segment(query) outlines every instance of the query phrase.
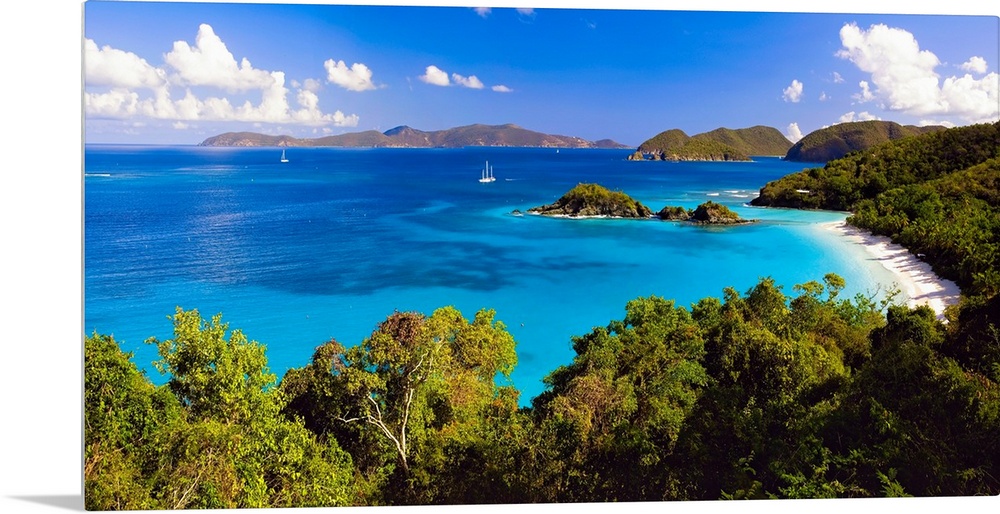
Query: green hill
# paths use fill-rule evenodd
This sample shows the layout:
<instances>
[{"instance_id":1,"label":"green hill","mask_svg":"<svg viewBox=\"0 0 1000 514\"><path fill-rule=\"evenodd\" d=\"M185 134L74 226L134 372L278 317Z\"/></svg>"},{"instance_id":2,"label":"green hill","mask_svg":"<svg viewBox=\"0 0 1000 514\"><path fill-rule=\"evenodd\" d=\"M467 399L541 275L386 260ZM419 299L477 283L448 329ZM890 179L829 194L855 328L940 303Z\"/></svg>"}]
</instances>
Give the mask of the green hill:
<instances>
[{"instance_id":1,"label":"green hill","mask_svg":"<svg viewBox=\"0 0 1000 514\"><path fill-rule=\"evenodd\" d=\"M916 253L924 254L939 275L954 281L967 293L994 295L1000 290L1000 195L1000 126L999 122L937 131L890 141L827 163L824 167L803 170L766 184L751 205L853 211L852 224L889 237Z\"/></svg>"},{"instance_id":2,"label":"green hill","mask_svg":"<svg viewBox=\"0 0 1000 514\"><path fill-rule=\"evenodd\" d=\"M720 128L712 131L691 136L679 129L671 129L660 133L641 144L634 155L629 159L634 160L649 159L654 160L750 160L750 155L784 155L792 144L777 129L763 126L756 126L751 128L737 129Z\"/></svg>"},{"instance_id":3,"label":"green hill","mask_svg":"<svg viewBox=\"0 0 1000 514\"><path fill-rule=\"evenodd\" d=\"M791 147L785 155L786 160L800 162L826 162L846 156L850 152L864 150L888 141L921 134L943 130L945 127L935 126L924 127L904 126L888 121L863 121L838 124L811 132Z\"/></svg>"},{"instance_id":4,"label":"green hill","mask_svg":"<svg viewBox=\"0 0 1000 514\"><path fill-rule=\"evenodd\" d=\"M693 136L694 139L708 139L728 145L747 155L774 155L778 156L785 155L793 144L779 131L772 127L758 125L750 128L738 129L719 128L712 131Z\"/></svg>"}]
</instances>

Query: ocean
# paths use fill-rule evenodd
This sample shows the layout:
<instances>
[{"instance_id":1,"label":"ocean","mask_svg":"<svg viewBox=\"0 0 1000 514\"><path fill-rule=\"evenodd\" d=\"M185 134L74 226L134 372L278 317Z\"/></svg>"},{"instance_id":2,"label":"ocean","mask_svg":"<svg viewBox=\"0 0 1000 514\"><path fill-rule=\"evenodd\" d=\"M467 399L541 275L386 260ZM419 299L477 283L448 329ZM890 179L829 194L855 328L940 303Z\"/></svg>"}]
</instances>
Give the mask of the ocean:
<instances>
[{"instance_id":1,"label":"ocean","mask_svg":"<svg viewBox=\"0 0 1000 514\"><path fill-rule=\"evenodd\" d=\"M835 272L848 281L842 296L875 292L894 278L858 246L849 244L818 224L843 219L843 213L756 208L745 205L766 182L810 166L770 157L756 157L753 162L627 162L628 150L469 147L460 149L367 149L289 148L285 164L278 148L86 145L84 161L84 335L111 334L157 384L165 381L150 364L158 357L147 337L171 338L174 308L198 309L204 319L221 312L223 321L266 346L269 367L280 378L289 368L307 365L315 347L333 338L348 347L359 343L393 310L429 313L450 304L470 320L480 308L492 308L517 341L518 363L512 378L524 405L543 390L542 377L574 358L570 338L624 316L625 302L641 296L658 295L686 306L706 296L720 297L728 285L744 293L762 277L771 277L790 295L793 286ZM709 199L727 205L743 217L760 219L757 224L727 227L707 227L653 220L563 219L511 214L555 200L575 185L588 182L623 191L656 211L667 204L692 208ZM493 168L496 182L478 182L486 160Z\"/></svg>"}]
</instances>

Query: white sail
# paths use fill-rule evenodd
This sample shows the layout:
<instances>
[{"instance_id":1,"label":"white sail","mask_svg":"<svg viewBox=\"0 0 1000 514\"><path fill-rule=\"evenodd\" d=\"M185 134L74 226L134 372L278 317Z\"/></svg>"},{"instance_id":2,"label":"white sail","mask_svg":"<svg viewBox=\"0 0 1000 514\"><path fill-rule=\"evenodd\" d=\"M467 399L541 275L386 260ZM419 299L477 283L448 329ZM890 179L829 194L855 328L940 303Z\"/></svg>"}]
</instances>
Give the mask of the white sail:
<instances>
[{"instance_id":1,"label":"white sail","mask_svg":"<svg viewBox=\"0 0 1000 514\"><path fill-rule=\"evenodd\" d=\"M486 183L495 181L495 176L493 178L492 169L489 165L488 161L486 161L486 164L481 173L481 177L479 180L480 183Z\"/></svg>"}]
</instances>

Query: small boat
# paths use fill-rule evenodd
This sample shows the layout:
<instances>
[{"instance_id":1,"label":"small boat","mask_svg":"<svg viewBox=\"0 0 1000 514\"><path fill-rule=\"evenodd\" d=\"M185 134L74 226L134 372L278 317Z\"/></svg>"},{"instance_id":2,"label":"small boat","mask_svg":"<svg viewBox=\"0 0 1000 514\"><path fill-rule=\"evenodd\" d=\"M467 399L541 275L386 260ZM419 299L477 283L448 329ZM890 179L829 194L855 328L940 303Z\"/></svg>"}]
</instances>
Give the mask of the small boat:
<instances>
[{"instance_id":1,"label":"small boat","mask_svg":"<svg viewBox=\"0 0 1000 514\"><path fill-rule=\"evenodd\" d=\"M286 157L285 151L283 148L281 157L280 162L285 163L289 162L289 161Z\"/></svg>"},{"instance_id":2,"label":"small boat","mask_svg":"<svg viewBox=\"0 0 1000 514\"><path fill-rule=\"evenodd\" d=\"M486 183L493 182L496 180L493 174L492 169L489 165L488 161L486 161L486 165L481 174L481 178L479 180L480 183Z\"/></svg>"}]
</instances>

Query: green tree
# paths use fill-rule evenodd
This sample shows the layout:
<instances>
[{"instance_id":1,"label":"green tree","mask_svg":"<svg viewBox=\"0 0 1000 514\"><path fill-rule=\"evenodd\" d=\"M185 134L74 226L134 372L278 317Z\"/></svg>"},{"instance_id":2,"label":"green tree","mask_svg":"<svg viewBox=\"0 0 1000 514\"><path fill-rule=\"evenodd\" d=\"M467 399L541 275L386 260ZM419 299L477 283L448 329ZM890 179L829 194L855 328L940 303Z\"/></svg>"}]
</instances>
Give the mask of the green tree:
<instances>
[{"instance_id":1,"label":"green tree","mask_svg":"<svg viewBox=\"0 0 1000 514\"><path fill-rule=\"evenodd\" d=\"M155 470L159 452L154 443L158 432L180 415L180 405L168 390L156 388L131 360L132 354L122 352L113 337L95 333L84 340L84 474L85 504L88 510L132 510L157 508L159 504L153 494L149 475Z\"/></svg>"},{"instance_id":2,"label":"green tree","mask_svg":"<svg viewBox=\"0 0 1000 514\"><path fill-rule=\"evenodd\" d=\"M704 350L698 328L688 311L656 296L630 301L626 306L626 316L572 340L576 355L572 364L555 369L545 380L550 388L532 401L538 437L532 441L533 461L531 470L543 501L620 501L659 500L675 496L669 462L679 433L707 378L700 362Z\"/></svg>"},{"instance_id":3,"label":"green tree","mask_svg":"<svg viewBox=\"0 0 1000 514\"><path fill-rule=\"evenodd\" d=\"M461 478L454 474L460 469L470 470L485 463L471 459L507 458L493 446L504 443L496 432L514 419L518 392L508 383L516 362L515 343L502 322L494 321L494 310L480 310L470 323L452 306L436 310L430 317L410 312L397 312L387 317L360 345L345 349L334 341L318 349L308 367L288 373L284 390L291 396L286 413L300 415L313 430L343 438L356 461L365 463L362 472L370 483L366 491L374 502L404 503L457 502L476 492L461 486Z\"/></svg>"},{"instance_id":4,"label":"green tree","mask_svg":"<svg viewBox=\"0 0 1000 514\"><path fill-rule=\"evenodd\" d=\"M331 440L321 445L299 420L289 420L281 414L284 399L268 369L263 345L247 340L240 330L230 332L218 314L208 321L202 319L197 310L185 311L179 308L173 317L174 337L163 342L151 337L147 342L157 346L161 359L154 363L158 369L170 375L167 385L184 407L184 417L165 429L159 442L165 449L160 458L157 480L164 508L213 508L342 505L350 502L351 468L350 457Z\"/></svg>"}]
</instances>

